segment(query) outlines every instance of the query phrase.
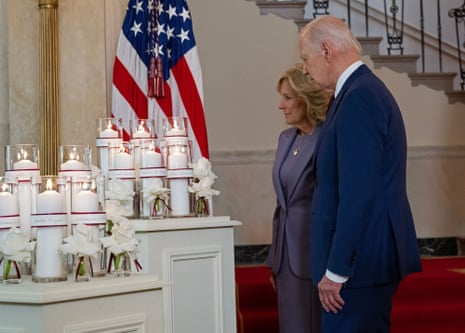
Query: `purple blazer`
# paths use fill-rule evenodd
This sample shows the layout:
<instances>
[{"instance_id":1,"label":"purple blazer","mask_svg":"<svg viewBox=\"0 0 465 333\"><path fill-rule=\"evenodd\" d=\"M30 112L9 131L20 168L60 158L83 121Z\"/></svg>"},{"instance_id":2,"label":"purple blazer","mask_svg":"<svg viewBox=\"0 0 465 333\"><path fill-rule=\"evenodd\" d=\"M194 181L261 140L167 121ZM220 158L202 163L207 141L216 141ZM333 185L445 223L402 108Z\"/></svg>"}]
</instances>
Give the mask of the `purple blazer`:
<instances>
[{"instance_id":1,"label":"purple blazer","mask_svg":"<svg viewBox=\"0 0 465 333\"><path fill-rule=\"evenodd\" d=\"M273 273L278 273L281 264L284 244L287 245L291 270L299 277L309 279L311 275L311 269L310 260L311 256L310 231L311 204L313 195L314 179L312 167L312 157L320 128L316 127L310 140L298 155L292 156L291 148L297 137L297 128L291 128L284 130L279 137L275 160L272 171L272 179L277 201L273 216L272 235L272 242L266 262L270 267ZM289 153L291 158L296 158L295 168L288 176L288 194L284 191L280 176L280 170Z\"/></svg>"}]
</instances>

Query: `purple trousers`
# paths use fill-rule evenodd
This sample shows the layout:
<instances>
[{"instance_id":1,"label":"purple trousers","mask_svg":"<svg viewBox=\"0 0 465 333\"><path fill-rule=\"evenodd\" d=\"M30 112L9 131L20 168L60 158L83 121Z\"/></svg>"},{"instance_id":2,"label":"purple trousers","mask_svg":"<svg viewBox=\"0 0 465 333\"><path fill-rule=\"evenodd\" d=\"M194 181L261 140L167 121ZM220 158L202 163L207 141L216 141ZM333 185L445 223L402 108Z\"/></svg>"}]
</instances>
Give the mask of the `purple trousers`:
<instances>
[{"instance_id":1,"label":"purple trousers","mask_svg":"<svg viewBox=\"0 0 465 333\"><path fill-rule=\"evenodd\" d=\"M275 277L276 281L278 305L280 333L321 333L321 312L322 310L318 294L318 289L313 283L311 279L303 279L296 276L291 270L289 263L287 247L285 244L284 248L283 259L279 272Z\"/></svg>"}]
</instances>

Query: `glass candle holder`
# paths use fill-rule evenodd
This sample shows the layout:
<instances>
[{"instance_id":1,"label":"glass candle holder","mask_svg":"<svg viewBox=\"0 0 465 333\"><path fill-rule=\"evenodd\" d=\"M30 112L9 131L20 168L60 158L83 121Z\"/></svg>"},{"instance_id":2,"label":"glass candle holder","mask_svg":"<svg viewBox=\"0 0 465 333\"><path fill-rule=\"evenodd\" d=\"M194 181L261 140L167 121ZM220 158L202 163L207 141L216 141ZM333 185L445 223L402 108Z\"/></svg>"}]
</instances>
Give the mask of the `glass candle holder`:
<instances>
[{"instance_id":1,"label":"glass candle holder","mask_svg":"<svg viewBox=\"0 0 465 333\"><path fill-rule=\"evenodd\" d=\"M101 197L98 192L99 188L99 183L97 177L87 176L76 176L71 179L72 186L71 199L71 213L96 213L103 212L103 207L104 203L101 201Z\"/></svg>"},{"instance_id":2,"label":"glass candle holder","mask_svg":"<svg viewBox=\"0 0 465 333\"><path fill-rule=\"evenodd\" d=\"M59 173L64 176L85 175L90 174L91 170L92 157L91 156L91 150L90 146L86 145L63 145L59 147Z\"/></svg>"},{"instance_id":3,"label":"glass candle holder","mask_svg":"<svg viewBox=\"0 0 465 333\"><path fill-rule=\"evenodd\" d=\"M39 177L33 183L33 189L35 200L36 214L60 214L66 212L65 200L66 184L65 180L62 176L48 175Z\"/></svg>"},{"instance_id":4,"label":"glass candle holder","mask_svg":"<svg viewBox=\"0 0 465 333\"><path fill-rule=\"evenodd\" d=\"M16 179L9 177L0 177L0 219L4 217L15 217L18 221L19 213L18 198L17 193L18 195L17 183Z\"/></svg>"},{"instance_id":5,"label":"glass candle holder","mask_svg":"<svg viewBox=\"0 0 465 333\"><path fill-rule=\"evenodd\" d=\"M10 178L17 179L18 183L18 200L21 230L30 237L30 220L31 214L34 210L35 202L31 199L32 189L32 179L40 177L39 158L39 151L36 144L18 144L14 145L9 145L5 146L5 176Z\"/></svg>"},{"instance_id":6,"label":"glass candle holder","mask_svg":"<svg viewBox=\"0 0 465 333\"><path fill-rule=\"evenodd\" d=\"M104 176L108 176L109 164L109 146L113 146L122 143L122 125L121 120L114 118L98 118L97 133L96 146L98 154L99 167L101 171Z\"/></svg>"},{"instance_id":7,"label":"glass candle holder","mask_svg":"<svg viewBox=\"0 0 465 333\"><path fill-rule=\"evenodd\" d=\"M164 163L168 170L185 169L190 167L192 160L191 140L186 137L173 137L169 138L163 138L162 150Z\"/></svg>"},{"instance_id":8,"label":"glass candle holder","mask_svg":"<svg viewBox=\"0 0 465 333\"><path fill-rule=\"evenodd\" d=\"M131 139L152 139L156 138L156 134L155 121L152 119L131 119L130 122L130 131Z\"/></svg>"},{"instance_id":9,"label":"glass candle holder","mask_svg":"<svg viewBox=\"0 0 465 333\"><path fill-rule=\"evenodd\" d=\"M30 171L34 171L39 169L39 150L36 144L17 144L15 145L9 145L5 146L5 171L21 170L25 172Z\"/></svg>"},{"instance_id":10,"label":"glass candle holder","mask_svg":"<svg viewBox=\"0 0 465 333\"><path fill-rule=\"evenodd\" d=\"M66 185L63 177L53 176L43 176L36 182L33 185L36 195L36 213L31 215L31 221L32 237L35 242L35 248L33 252L32 263L32 278L34 282L47 282L62 281L67 279L65 257L61 252L60 248L64 239L67 235L67 218L65 204L65 189Z\"/></svg>"},{"instance_id":11,"label":"glass candle holder","mask_svg":"<svg viewBox=\"0 0 465 333\"><path fill-rule=\"evenodd\" d=\"M171 117L169 118L163 119L163 137L187 137L188 135L188 121L186 117Z\"/></svg>"},{"instance_id":12,"label":"glass candle holder","mask_svg":"<svg viewBox=\"0 0 465 333\"><path fill-rule=\"evenodd\" d=\"M118 170L127 170L134 169L134 165L133 146L131 143L125 142L116 143L109 146L109 171L117 169Z\"/></svg>"},{"instance_id":13,"label":"glass candle holder","mask_svg":"<svg viewBox=\"0 0 465 333\"><path fill-rule=\"evenodd\" d=\"M118 119L110 117L106 117L102 118L98 118L97 132L97 138L102 139L109 139L122 138L122 124L121 119Z\"/></svg>"},{"instance_id":14,"label":"glass candle holder","mask_svg":"<svg viewBox=\"0 0 465 333\"><path fill-rule=\"evenodd\" d=\"M155 140L147 142L142 142L140 149L140 168L157 168L164 167L164 164L160 148L157 145Z\"/></svg>"},{"instance_id":15,"label":"glass candle holder","mask_svg":"<svg viewBox=\"0 0 465 333\"><path fill-rule=\"evenodd\" d=\"M138 261L134 253L126 251L118 254L111 253L109 259L108 272L112 274L116 277L129 276L133 273L138 272L143 269Z\"/></svg>"}]
</instances>

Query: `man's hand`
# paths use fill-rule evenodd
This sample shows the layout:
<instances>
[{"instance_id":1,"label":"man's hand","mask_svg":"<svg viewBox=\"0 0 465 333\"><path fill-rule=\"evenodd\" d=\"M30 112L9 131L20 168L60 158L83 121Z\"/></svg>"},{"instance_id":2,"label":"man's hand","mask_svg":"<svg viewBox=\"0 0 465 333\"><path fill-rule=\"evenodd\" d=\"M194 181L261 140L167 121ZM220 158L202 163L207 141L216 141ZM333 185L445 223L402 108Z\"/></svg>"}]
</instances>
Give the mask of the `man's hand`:
<instances>
[{"instance_id":1,"label":"man's hand","mask_svg":"<svg viewBox=\"0 0 465 333\"><path fill-rule=\"evenodd\" d=\"M340 295L340 291L342 288L343 284L341 283L334 282L328 279L325 275L318 284L319 296L323 309L327 312L332 311L330 312L336 313L341 310L344 304L344 301Z\"/></svg>"}]
</instances>

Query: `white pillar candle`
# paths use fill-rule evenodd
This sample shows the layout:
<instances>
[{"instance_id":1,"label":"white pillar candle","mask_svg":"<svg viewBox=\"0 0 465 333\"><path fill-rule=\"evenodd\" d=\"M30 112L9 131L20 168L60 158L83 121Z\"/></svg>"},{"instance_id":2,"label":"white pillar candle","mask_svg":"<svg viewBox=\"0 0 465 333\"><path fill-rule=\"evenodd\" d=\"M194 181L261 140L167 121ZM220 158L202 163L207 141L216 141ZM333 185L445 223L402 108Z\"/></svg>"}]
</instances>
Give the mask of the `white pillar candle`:
<instances>
[{"instance_id":1,"label":"white pillar candle","mask_svg":"<svg viewBox=\"0 0 465 333\"><path fill-rule=\"evenodd\" d=\"M170 185L171 203L172 215L179 216L186 216L190 214L189 203L188 180L180 178L182 179L170 179Z\"/></svg>"},{"instance_id":2,"label":"white pillar candle","mask_svg":"<svg viewBox=\"0 0 465 333\"><path fill-rule=\"evenodd\" d=\"M33 275L37 278L50 278L61 277L63 274L63 257L59 250L63 240L65 227L54 226L52 227L41 227L37 228L36 237L36 251L35 255L36 261L35 270Z\"/></svg>"},{"instance_id":3,"label":"white pillar candle","mask_svg":"<svg viewBox=\"0 0 465 333\"><path fill-rule=\"evenodd\" d=\"M148 201L144 200L143 193L141 194L142 204L142 209L141 216L144 217L150 217L153 209L154 204L153 200L152 202L146 202ZM153 179L147 178L149 179L141 179L141 183L142 189L144 189L150 186L151 183L152 185Z\"/></svg>"},{"instance_id":4,"label":"white pillar candle","mask_svg":"<svg viewBox=\"0 0 465 333\"><path fill-rule=\"evenodd\" d=\"M16 194L15 194L8 192L0 192L0 216L6 216L17 215L18 213L18 203Z\"/></svg>"},{"instance_id":5,"label":"white pillar candle","mask_svg":"<svg viewBox=\"0 0 465 333\"><path fill-rule=\"evenodd\" d=\"M125 152L118 152L114 157L113 165L114 169L131 169L133 168L133 164L132 157L129 153Z\"/></svg>"},{"instance_id":6,"label":"white pillar candle","mask_svg":"<svg viewBox=\"0 0 465 333\"><path fill-rule=\"evenodd\" d=\"M100 132L99 135L100 138L117 138L119 136L117 131L110 128L108 128Z\"/></svg>"},{"instance_id":7,"label":"white pillar candle","mask_svg":"<svg viewBox=\"0 0 465 333\"><path fill-rule=\"evenodd\" d=\"M99 147L99 162L101 171L103 175L108 176L108 162L109 156L108 151L108 147Z\"/></svg>"},{"instance_id":8,"label":"white pillar candle","mask_svg":"<svg viewBox=\"0 0 465 333\"><path fill-rule=\"evenodd\" d=\"M133 134L133 138L138 139L150 138L150 133L146 131L142 128L143 129L139 129Z\"/></svg>"},{"instance_id":9,"label":"white pillar candle","mask_svg":"<svg viewBox=\"0 0 465 333\"><path fill-rule=\"evenodd\" d=\"M186 154L182 152L177 151L170 153L168 157L168 168L171 169L180 169L187 168L187 154Z\"/></svg>"},{"instance_id":10,"label":"white pillar candle","mask_svg":"<svg viewBox=\"0 0 465 333\"><path fill-rule=\"evenodd\" d=\"M40 214L57 213L61 213L65 212L64 199L62 194L54 190L47 190L38 194L37 199L37 213Z\"/></svg>"},{"instance_id":11,"label":"white pillar candle","mask_svg":"<svg viewBox=\"0 0 465 333\"><path fill-rule=\"evenodd\" d=\"M36 162L32 162L31 160L24 159L19 161L18 161L13 164L13 169L16 170L35 169L39 168L38 167L38 165Z\"/></svg>"},{"instance_id":12,"label":"white pillar candle","mask_svg":"<svg viewBox=\"0 0 465 333\"><path fill-rule=\"evenodd\" d=\"M169 136L186 136L186 134L185 130L178 128L175 127L167 131L166 135Z\"/></svg>"},{"instance_id":13,"label":"white pillar candle","mask_svg":"<svg viewBox=\"0 0 465 333\"><path fill-rule=\"evenodd\" d=\"M20 220L20 227L22 231L26 236L30 237L30 229L31 225L30 218L31 220L32 202L32 185L31 181L22 181L18 183L18 200Z\"/></svg>"},{"instance_id":14,"label":"white pillar candle","mask_svg":"<svg viewBox=\"0 0 465 333\"><path fill-rule=\"evenodd\" d=\"M82 190L78 192L73 196L72 211L75 212L98 212L98 202L99 204L98 196L96 193L89 190Z\"/></svg>"},{"instance_id":15,"label":"white pillar candle","mask_svg":"<svg viewBox=\"0 0 465 333\"><path fill-rule=\"evenodd\" d=\"M144 168L149 168L160 167L161 165L161 154L153 150L142 150L141 159L141 167Z\"/></svg>"},{"instance_id":16,"label":"white pillar candle","mask_svg":"<svg viewBox=\"0 0 465 333\"><path fill-rule=\"evenodd\" d=\"M60 170L86 170L86 167L84 163L80 161L76 160L68 160L60 165Z\"/></svg>"}]
</instances>

